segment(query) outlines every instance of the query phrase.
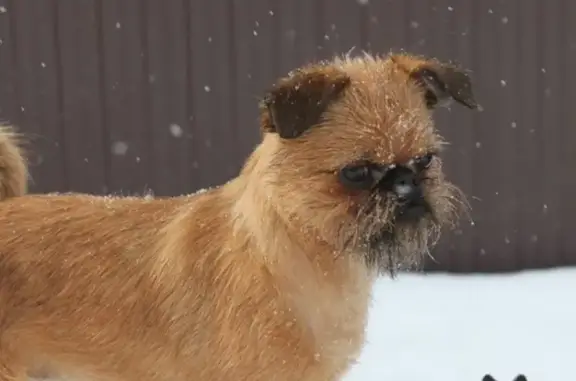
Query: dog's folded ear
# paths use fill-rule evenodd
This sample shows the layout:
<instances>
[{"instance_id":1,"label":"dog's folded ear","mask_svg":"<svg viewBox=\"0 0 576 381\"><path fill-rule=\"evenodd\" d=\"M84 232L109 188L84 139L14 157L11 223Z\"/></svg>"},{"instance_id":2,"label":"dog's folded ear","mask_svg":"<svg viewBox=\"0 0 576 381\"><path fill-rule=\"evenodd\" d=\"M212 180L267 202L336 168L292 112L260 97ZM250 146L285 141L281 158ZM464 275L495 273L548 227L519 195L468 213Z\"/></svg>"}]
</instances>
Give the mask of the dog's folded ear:
<instances>
[{"instance_id":1,"label":"dog's folded ear","mask_svg":"<svg viewBox=\"0 0 576 381\"><path fill-rule=\"evenodd\" d=\"M490 374L486 374L482 379L482 381L496 381Z\"/></svg>"},{"instance_id":2,"label":"dog's folded ear","mask_svg":"<svg viewBox=\"0 0 576 381\"><path fill-rule=\"evenodd\" d=\"M463 71L451 66L438 64L431 64L422 67L411 73L411 77L425 89L426 105L431 109L435 108L439 105L447 103L453 99L471 109L477 109L478 105L473 95L470 77Z\"/></svg>"},{"instance_id":3,"label":"dog's folded ear","mask_svg":"<svg viewBox=\"0 0 576 381\"><path fill-rule=\"evenodd\" d=\"M514 380L515 381L527 381L527 380L526 376L522 374L518 374Z\"/></svg>"},{"instance_id":4,"label":"dog's folded ear","mask_svg":"<svg viewBox=\"0 0 576 381\"><path fill-rule=\"evenodd\" d=\"M448 104L452 99L471 109L478 109L479 106L475 99L472 89L471 77L463 70L454 65L440 62L436 60L428 60L415 58L404 55L397 55L392 57L393 61L410 74L408 76L423 88L427 107L432 110L441 105Z\"/></svg>"},{"instance_id":5,"label":"dog's folded ear","mask_svg":"<svg viewBox=\"0 0 576 381\"><path fill-rule=\"evenodd\" d=\"M321 121L322 115L330 103L334 102L351 82L347 74L335 68L324 66L312 66L312 67L299 70L294 72L289 76L280 80L266 95L260 104L262 115L262 131L278 133L281 138L288 139L296 138Z\"/></svg>"}]
</instances>

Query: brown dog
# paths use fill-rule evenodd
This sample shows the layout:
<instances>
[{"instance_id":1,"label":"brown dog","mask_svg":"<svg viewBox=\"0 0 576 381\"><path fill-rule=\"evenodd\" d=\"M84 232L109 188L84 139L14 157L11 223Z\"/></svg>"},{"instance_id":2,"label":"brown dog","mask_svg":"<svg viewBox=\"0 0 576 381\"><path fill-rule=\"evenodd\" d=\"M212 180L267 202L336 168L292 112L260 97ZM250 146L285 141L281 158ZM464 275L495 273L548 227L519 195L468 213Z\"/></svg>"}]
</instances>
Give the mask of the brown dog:
<instances>
[{"instance_id":1,"label":"brown dog","mask_svg":"<svg viewBox=\"0 0 576 381\"><path fill-rule=\"evenodd\" d=\"M127 381L177 380L321 381L339 379L360 354L372 285L378 273L414 263L426 253L441 227L452 221L463 200L456 188L444 180L438 156L443 142L433 127L431 109L451 98L475 109L469 77L451 65L409 55L363 56L309 65L280 80L261 103L262 140L237 178L218 188L185 197L158 199L97 197L86 195L24 195L26 173L11 136L4 131L0 149L0 165L5 199L0 206L0 381L20 380L39 371L94 380Z\"/></svg>"}]
</instances>

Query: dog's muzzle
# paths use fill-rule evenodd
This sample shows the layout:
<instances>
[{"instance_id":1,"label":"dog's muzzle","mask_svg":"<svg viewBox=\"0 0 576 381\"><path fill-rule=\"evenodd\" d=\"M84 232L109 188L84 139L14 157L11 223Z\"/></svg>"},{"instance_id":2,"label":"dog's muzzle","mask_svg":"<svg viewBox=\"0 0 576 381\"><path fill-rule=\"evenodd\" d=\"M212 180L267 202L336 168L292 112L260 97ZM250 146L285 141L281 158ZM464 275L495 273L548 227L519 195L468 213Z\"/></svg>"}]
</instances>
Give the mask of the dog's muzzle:
<instances>
[{"instance_id":1,"label":"dog's muzzle","mask_svg":"<svg viewBox=\"0 0 576 381\"><path fill-rule=\"evenodd\" d=\"M431 212L431 208L425 198L422 186L422 182L417 174L410 168L403 166L397 166L388 173L386 177L382 182L380 186L382 191L391 193L395 199L396 203L395 216L397 221L406 222L416 222Z\"/></svg>"}]
</instances>

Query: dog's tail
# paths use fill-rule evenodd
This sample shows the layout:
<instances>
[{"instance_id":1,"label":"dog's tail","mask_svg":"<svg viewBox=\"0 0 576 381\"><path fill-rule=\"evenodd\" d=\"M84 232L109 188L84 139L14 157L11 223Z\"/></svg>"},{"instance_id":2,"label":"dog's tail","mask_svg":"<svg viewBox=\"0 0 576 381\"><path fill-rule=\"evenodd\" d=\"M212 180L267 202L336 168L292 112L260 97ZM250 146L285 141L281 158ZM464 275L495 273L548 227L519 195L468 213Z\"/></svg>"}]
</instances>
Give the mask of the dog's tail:
<instances>
[{"instance_id":1,"label":"dog's tail","mask_svg":"<svg viewBox=\"0 0 576 381\"><path fill-rule=\"evenodd\" d=\"M19 136L11 126L4 125L0 125L0 200L24 195L27 191L28 177L28 168L24 152L21 146L21 141Z\"/></svg>"}]
</instances>

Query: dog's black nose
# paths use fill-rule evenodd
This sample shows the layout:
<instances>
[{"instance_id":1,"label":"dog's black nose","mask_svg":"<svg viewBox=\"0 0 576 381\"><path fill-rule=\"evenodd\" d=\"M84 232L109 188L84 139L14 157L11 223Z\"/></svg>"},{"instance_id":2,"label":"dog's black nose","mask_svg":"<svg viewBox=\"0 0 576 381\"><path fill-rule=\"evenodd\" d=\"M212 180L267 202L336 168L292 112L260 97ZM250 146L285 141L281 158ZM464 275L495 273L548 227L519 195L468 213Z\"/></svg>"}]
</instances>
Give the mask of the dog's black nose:
<instances>
[{"instance_id":1,"label":"dog's black nose","mask_svg":"<svg viewBox=\"0 0 576 381\"><path fill-rule=\"evenodd\" d=\"M393 174L391 174L391 190L397 197L399 201L406 202L414 201L422 198L422 190L416 173L410 169L400 166L395 168Z\"/></svg>"}]
</instances>

